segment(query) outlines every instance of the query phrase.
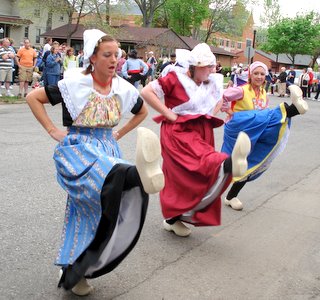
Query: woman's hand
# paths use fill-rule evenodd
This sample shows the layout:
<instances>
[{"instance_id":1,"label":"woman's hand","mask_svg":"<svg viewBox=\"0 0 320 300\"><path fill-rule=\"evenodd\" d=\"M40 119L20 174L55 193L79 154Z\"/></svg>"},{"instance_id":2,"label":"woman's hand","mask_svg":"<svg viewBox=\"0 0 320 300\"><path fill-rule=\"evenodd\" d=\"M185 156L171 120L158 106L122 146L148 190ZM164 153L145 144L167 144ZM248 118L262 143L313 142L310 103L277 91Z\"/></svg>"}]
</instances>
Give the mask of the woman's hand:
<instances>
[{"instance_id":1,"label":"woman's hand","mask_svg":"<svg viewBox=\"0 0 320 300\"><path fill-rule=\"evenodd\" d=\"M67 134L67 131L58 129L59 128L53 128L48 131L48 132L51 137L55 140L59 142L62 141Z\"/></svg>"},{"instance_id":2,"label":"woman's hand","mask_svg":"<svg viewBox=\"0 0 320 300\"><path fill-rule=\"evenodd\" d=\"M234 84L233 81L229 80L227 84L227 88L232 87L233 87Z\"/></svg>"},{"instance_id":3,"label":"woman's hand","mask_svg":"<svg viewBox=\"0 0 320 300\"><path fill-rule=\"evenodd\" d=\"M118 131L116 130L115 129L112 133L113 137L117 142L120 137L120 135Z\"/></svg>"},{"instance_id":4,"label":"woman's hand","mask_svg":"<svg viewBox=\"0 0 320 300\"><path fill-rule=\"evenodd\" d=\"M223 101L223 99L221 99L221 100L217 102L215 109L214 107L213 115L215 115L219 112L222 107Z\"/></svg>"},{"instance_id":5,"label":"woman's hand","mask_svg":"<svg viewBox=\"0 0 320 300\"><path fill-rule=\"evenodd\" d=\"M169 121L174 122L177 120L178 116L177 114L176 114L170 110L168 110L168 114L167 112L166 117Z\"/></svg>"}]
</instances>

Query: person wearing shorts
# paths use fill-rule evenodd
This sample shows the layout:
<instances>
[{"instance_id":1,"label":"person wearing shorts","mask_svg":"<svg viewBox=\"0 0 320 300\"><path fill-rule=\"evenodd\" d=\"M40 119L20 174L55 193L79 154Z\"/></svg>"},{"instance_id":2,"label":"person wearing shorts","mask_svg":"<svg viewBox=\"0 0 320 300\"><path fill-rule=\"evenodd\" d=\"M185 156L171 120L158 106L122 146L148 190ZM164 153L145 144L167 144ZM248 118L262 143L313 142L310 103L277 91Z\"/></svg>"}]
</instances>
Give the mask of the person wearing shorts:
<instances>
[{"instance_id":1,"label":"person wearing shorts","mask_svg":"<svg viewBox=\"0 0 320 300\"><path fill-rule=\"evenodd\" d=\"M19 67L19 80L20 84L19 87L19 92L18 97L22 97L23 94L25 98L26 97L28 90L29 83L32 82L33 76L33 71L37 61L37 55L36 51L32 48L29 40L25 38L24 43L24 47L20 48L17 54L16 58L18 67Z\"/></svg>"},{"instance_id":2,"label":"person wearing shorts","mask_svg":"<svg viewBox=\"0 0 320 300\"><path fill-rule=\"evenodd\" d=\"M12 60L15 56L14 52L9 48L10 44L10 42L8 38L4 38L2 42L2 47L0 47L0 82L4 82L4 84L6 91L6 96L11 97L15 96L9 91L11 80L12 82ZM1 98L2 94L0 94Z\"/></svg>"}]
</instances>

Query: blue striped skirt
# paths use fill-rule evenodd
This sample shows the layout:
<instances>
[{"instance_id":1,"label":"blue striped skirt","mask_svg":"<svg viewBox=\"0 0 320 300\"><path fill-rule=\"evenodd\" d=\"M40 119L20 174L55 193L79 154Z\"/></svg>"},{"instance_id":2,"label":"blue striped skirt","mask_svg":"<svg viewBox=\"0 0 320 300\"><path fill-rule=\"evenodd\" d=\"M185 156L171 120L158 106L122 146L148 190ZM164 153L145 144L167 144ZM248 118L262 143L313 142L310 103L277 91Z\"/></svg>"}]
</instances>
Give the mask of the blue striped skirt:
<instances>
[{"instance_id":1,"label":"blue striped skirt","mask_svg":"<svg viewBox=\"0 0 320 300\"><path fill-rule=\"evenodd\" d=\"M233 178L234 181L253 180L260 176L263 172L267 170L273 160L284 150L289 136L291 120L287 118L285 108L282 102L277 108L269 109L235 112L231 120L225 124L224 131L223 145L221 151L231 155L235 142L240 131L247 133L251 141L251 151L248 157L248 169L245 175L241 177L237 177Z\"/></svg>"},{"instance_id":2,"label":"blue striped skirt","mask_svg":"<svg viewBox=\"0 0 320 300\"><path fill-rule=\"evenodd\" d=\"M60 248L55 263L64 267L64 274L60 283L65 289L70 289L84 276L90 278L96 277L110 271L118 265L134 246L138 239L143 225L148 201L148 197L140 186L124 191L124 183L126 171L132 165L122 159L118 144L112 136L112 130L104 128L89 128L71 127L69 133L62 142L57 145L53 156L57 171L57 180L68 195Z\"/></svg>"}]
</instances>

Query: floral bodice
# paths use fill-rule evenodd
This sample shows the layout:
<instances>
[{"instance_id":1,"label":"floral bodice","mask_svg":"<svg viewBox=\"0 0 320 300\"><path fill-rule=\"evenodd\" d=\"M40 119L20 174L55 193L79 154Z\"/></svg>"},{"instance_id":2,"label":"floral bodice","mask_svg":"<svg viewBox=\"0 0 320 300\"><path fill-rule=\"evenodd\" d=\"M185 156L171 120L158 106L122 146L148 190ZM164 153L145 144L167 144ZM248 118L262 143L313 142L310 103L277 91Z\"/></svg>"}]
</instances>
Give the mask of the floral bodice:
<instances>
[{"instance_id":1,"label":"floral bodice","mask_svg":"<svg viewBox=\"0 0 320 300\"><path fill-rule=\"evenodd\" d=\"M73 123L74 126L85 127L102 127L111 128L115 126L119 123L121 116L121 107L119 99L116 95L111 96L105 96L95 91L93 91L89 97L89 100L77 118Z\"/></svg>"}]
</instances>

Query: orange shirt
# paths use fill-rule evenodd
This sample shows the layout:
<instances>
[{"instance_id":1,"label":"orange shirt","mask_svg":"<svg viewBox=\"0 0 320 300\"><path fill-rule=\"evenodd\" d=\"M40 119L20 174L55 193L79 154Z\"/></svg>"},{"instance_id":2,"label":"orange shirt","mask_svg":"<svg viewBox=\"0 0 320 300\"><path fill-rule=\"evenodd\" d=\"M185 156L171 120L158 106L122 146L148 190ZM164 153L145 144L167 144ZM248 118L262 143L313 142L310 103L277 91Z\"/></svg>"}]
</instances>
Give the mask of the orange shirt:
<instances>
[{"instance_id":1,"label":"orange shirt","mask_svg":"<svg viewBox=\"0 0 320 300\"><path fill-rule=\"evenodd\" d=\"M22 48L18 50L17 56L19 59L19 64L24 67L33 67L34 65L34 60L37 56L37 55L36 51L32 48L27 49L23 47Z\"/></svg>"}]
</instances>

